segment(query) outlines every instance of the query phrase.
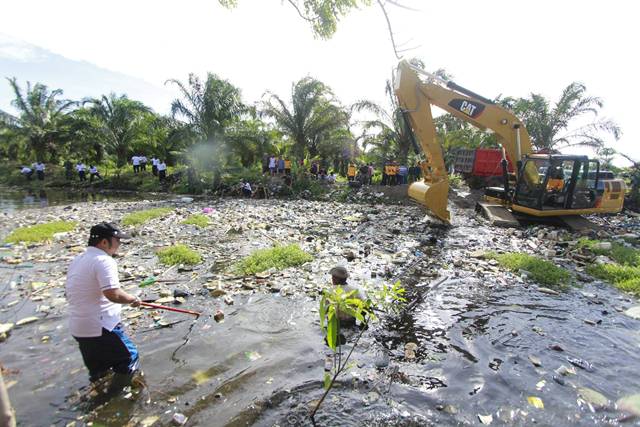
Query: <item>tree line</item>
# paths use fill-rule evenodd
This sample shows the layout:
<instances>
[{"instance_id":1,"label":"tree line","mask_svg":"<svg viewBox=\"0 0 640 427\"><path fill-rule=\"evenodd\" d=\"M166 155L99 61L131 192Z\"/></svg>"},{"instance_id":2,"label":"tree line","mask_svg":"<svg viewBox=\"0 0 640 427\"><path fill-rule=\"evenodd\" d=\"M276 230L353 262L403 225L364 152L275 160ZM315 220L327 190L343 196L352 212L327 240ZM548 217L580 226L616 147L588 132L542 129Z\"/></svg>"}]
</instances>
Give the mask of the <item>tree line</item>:
<instances>
[{"instance_id":1,"label":"tree line","mask_svg":"<svg viewBox=\"0 0 640 427\"><path fill-rule=\"evenodd\" d=\"M214 73L208 73L204 80L191 73L186 81L171 79L166 82L179 90L179 97L172 101L169 115L158 114L142 102L112 93L100 97L77 100L64 99L62 89L51 89L41 83L21 85L15 77L7 78L14 96L12 105L18 113L13 114L0 110L0 158L14 162L41 161L58 164L64 159L97 163L112 162L121 167L135 154L160 157L171 165L184 164L219 174L229 167L255 168L265 155L272 154L307 160L322 159L336 170L343 172L349 160L379 164L391 158L405 164L417 160L411 149L412 136L388 80L385 86L387 102L382 105L365 99L348 106L341 103L329 86L311 76L292 83L291 94L284 98L267 90L259 102L249 105L242 100L241 89ZM613 121L597 117L603 105L600 98L588 96L585 85L575 82L567 86L555 103L534 92L525 98L499 97L494 101L508 108L524 121L536 149L554 150L577 145L591 146L610 158L613 150L605 145L605 137L619 138L621 130ZM497 147L494 135L484 132L448 114L435 118L438 135L447 159L460 147ZM452 78L444 70L435 73L446 80ZM584 124L577 128L571 125L579 119Z\"/></svg>"}]
</instances>

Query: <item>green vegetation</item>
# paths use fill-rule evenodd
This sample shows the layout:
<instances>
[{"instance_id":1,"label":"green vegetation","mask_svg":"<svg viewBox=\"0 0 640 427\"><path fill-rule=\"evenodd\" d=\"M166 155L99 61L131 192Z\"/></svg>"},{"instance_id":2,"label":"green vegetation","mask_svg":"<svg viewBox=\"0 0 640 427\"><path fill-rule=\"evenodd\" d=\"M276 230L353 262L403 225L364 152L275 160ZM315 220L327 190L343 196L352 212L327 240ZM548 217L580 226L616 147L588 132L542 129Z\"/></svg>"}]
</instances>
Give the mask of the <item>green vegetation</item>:
<instances>
[{"instance_id":1,"label":"green vegetation","mask_svg":"<svg viewBox=\"0 0 640 427\"><path fill-rule=\"evenodd\" d=\"M162 264L169 265L181 264L192 265L199 264L202 260L200 254L193 250L182 244L179 244L157 251L157 255Z\"/></svg>"},{"instance_id":2,"label":"green vegetation","mask_svg":"<svg viewBox=\"0 0 640 427\"><path fill-rule=\"evenodd\" d=\"M123 218L122 222L125 226L138 225L142 224L150 220L166 216L174 210L170 208L155 208L153 209L139 211L128 214Z\"/></svg>"},{"instance_id":3,"label":"green vegetation","mask_svg":"<svg viewBox=\"0 0 640 427\"><path fill-rule=\"evenodd\" d=\"M312 256L305 252L296 244L292 244L285 246L277 246L273 248L257 250L236 265L236 269L240 274L249 275L264 271L273 268L280 270L288 267L300 265L313 260Z\"/></svg>"},{"instance_id":4,"label":"green vegetation","mask_svg":"<svg viewBox=\"0 0 640 427\"><path fill-rule=\"evenodd\" d=\"M362 328L355 340L349 353L343 358L340 336L341 321L340 316L346 314L356 319L363 325L377 320L375 311L390 314L399 313L406 302L404 296L405 290L397 280L392 286L384 284L381 289L373 291L367 290L365 299L359 298L357 290L345 291L341 286L331 287L324 290L319 306L320 324L326 342L333 352L333 361L331 371L324 374L324 384L325 392L316 404L310 415L312 420L339 376L344 372L345 368L349 366L349 360L362 335L366 328Z\"/></svg>"},{"instance_id":5,"label":"green vegetation","mask_svg":"<svg viewBox=\"0 0 640 427\"><path fill-rule=\"evenodd\" d=\"M541 284L561 289L565 289L568 287L571 277L570 273L566 270L557 266L550 262L527 254L517 253L508 253L504 254L488 253L487 257L495 259L503 267L515 272L523 270L530 273L530 278Z\"/></svg>"},{"instance_id":6,"label":"green vegetation","mask_svg":"<svg viewBox=\"0 0 640 427\"><path fill-rule=\"evenodd\" d=\"M581 238L578 243L578 248L583 249L587 249L597 255L605 255L620 264L634 266L640 266L640 250L625 246L619 243L612 243L612 248L609 250L599 248L600 241L596 240L592 240L585 238Z\"/></svg>"},{"instance_id":7,"label":"green vegetation","mask_svg":"<svg viewBox=\"0 0 640 427\"><path fill-rule=\"evenodd\" d=\"M604 255L614 260L617 264L597 264L587 266L587 271L590 275L613 284L618 289L640 295L640 250L622 245L618 243L613 243L610 250L599 248L601 242L596 240L581 239L578 244L579 248L588 250L593 253L599 255Z\"/></svg>"},{"instance_id":8,"label":"green vegetation","mask_svg":"<svg viewBox=\"0 0 640 427\"><path fill-rule=\"evenodd\" d=\"M5 241L10 243L23 242L39 242L51 240L54 234L64 232L72 231L78 225L73 221L55 221L53 222L18 228L8 235Z\"/></svg>"},{"instance_id":9,"label":"green vegetation","mask_svg":"<svg viewBox=\"0 0 640 427\"><path fill-rule=\"evenodd\" d=\"M196 214L192 215L183 221L182 220L182 224L189 224L194 225L201 228L205 228L206 227L210 224L208 216L201 214Z\"/></svg>"}]
</instances>

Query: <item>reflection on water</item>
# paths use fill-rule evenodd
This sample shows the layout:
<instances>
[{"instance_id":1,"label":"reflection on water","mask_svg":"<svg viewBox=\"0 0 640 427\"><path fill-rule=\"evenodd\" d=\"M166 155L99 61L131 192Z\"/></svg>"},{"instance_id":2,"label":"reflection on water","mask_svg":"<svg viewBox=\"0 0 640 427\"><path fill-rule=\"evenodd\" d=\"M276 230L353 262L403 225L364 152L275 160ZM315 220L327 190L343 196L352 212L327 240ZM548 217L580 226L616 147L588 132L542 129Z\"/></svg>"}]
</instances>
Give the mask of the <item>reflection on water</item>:
<instances>
[{"instance_id":1,"label":"reflection on water","mask_svg":"<svg viewBox=\"0 0 640 427\"><path fill-rule=\"evenodd\" d=\"M85 202L117 201L138 199L141 197L136 193L108 192L92 192L84 190L79 190L69 191L57 189L41 189L39 190L29 189L21 191L0 188L0 212L14 212L12 211L28 208L40 208L70 203Z\"/></svg>"}]
</instances>

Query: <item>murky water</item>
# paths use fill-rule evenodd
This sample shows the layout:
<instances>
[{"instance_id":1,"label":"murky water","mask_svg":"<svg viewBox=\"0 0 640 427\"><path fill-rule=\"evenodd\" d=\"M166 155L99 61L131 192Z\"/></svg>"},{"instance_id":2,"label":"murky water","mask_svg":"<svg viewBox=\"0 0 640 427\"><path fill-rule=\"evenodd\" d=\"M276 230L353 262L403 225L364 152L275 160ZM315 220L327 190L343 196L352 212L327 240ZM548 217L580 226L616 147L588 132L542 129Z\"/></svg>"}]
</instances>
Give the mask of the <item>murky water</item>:
<instances>
[{"instance_id":1,"label":"murky water","mask_svg":"<svg viewBox=\"0 0 640 427\"><path fill-rule=\"evenodd\" d=\"M141 197L139 194L130 192L106 192L84 191L69 191L62 189L39 188L34 185L34 188L27 190L19 190L0 187L0 213L5 212L13 212L17 210L31 208L43 208L49 206L53 206L72 203L83 202L116 201L125 200L135 200Z\"/></svg>"},{"instance_id":2,"label":"murky water","mask_svg":"<svg viewBox=\"0 0 640 427\"><path fill-rule=\"evenodd\" d=\"M517 277L469 256L476 249L516 250L523 243L504 230L490 228L467 212L459 211L453 227L446 229L423 222L419 208L402 208L396 221L368 221L354 227L345 225L327 233L323 221L331 221L331 212L318 213L306 233L310 236L328 235L355 251L367 244L392 252L410 249L408 261L387 271L376 254L353 273L354 280L380 281L379 275L371 280L371 272L388 272L387 282L398 277L408 290L410 303L399 316L385 318L365 331L352 357L353 363L326 399L315 419L317 425L423 426L428 425L479 425L478 415L492 415L494 425L609 425L621 415L612 407L594 411L578 397L577 387L593 388L613 401L623 396L640 392L640 323L616 311L638 302L603 284L585 284L559 296L544 294ZM150 416L160 417L155 425L169 425L176 411L189 417L187 425L235 426L312 425L307 413L321 395L326 349L317 322L317 299L303 293L285 297L264 292L234 296L235 304L229 307L194 288L187 305L206 314L197 320L177 314L162 313L163 322L181 321L169 328L138 327L131 333L143 356L143 367L148 388L131 400L119 398L99 407L77 400L89 383L74 340L66 334L65 314L46 315L42 321L16 329L7 342L0 344L0 363L19 374L6 376L17 381L9 390L22 425L64 425L82 415L101 425L133 425ZM0 322L12 322L33 314L39 302L31 300L8 306L18 295L7 291L9 282L64 275L65 265L43 263L32 269L0 268ZM561 366L572 367L567 358L581 358L593 364L592 372L575 367L576 373L554 380L555 370ZM237 251L247 251L247 236L225 237L225 244ZM418 344L415 361L405 359L404 347L409 341ZM287 228L287 212L274 216L272 226ZM544 401L544 409L537 409L526 402L532 395ZM226 312L224 322L217 324L211 316L220 307ZM292 211L305 212L311 208L303 204ZM540 360L540 366L533 366L530 355ZM388 355L388 366L376 367ZM347 331L351 343L358 332ZM278 202L265 202L264 207L276 206Z\"/></svg>"}]
</instances>

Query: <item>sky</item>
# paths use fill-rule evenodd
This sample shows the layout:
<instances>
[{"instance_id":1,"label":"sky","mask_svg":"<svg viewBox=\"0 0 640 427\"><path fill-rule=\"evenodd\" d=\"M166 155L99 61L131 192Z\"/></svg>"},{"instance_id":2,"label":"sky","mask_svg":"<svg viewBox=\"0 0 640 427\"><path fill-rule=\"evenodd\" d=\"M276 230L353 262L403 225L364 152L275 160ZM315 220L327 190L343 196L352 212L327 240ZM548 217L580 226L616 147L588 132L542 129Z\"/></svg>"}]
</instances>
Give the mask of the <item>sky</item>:
<instances>
[{"instance_id":1,"label":"sky","mask_svg":"<svg viewBox=\"0 0 640 427\"><path fill-rule=\"evenodd\" d=\"M364 98L386 104L384 87L398 61L393 51L385 19L377 5L354 11L339 22L337 33L328 41L315 39L309 26L285 0L239 0L238 8L230 10L221 7L216 0L136 0L100 2L81 0L23 0L4 2L0 19L0 32L75 60L87 61L104 68L141 78L176 97L176 88L163 83L171 77L185 82L190 72L203 77L211 71L241 88L245 102L257 102L267 90L288 99L294 82L311 75L329 85L344 106ZM444 67L457 83L489 98L499 95L519 97L535 92L557 102L563 88L573 81L585 83L588 95L601 97L605 104L600 116L616 120L624 134L617 142L610 137L607 145L640 160L640 132L635 125L635 104L638 100L640 67L635 50L637 12L633 2L618 0L608 1L492 0L483 2L462 0L439 2L423 0L398 0L416 10L387 6L396 41L402 48L411 48L402 55L421 58L429 71ZM168 113L169 103L151 106L158 112Z\"/></svg>"}]
</instances>

